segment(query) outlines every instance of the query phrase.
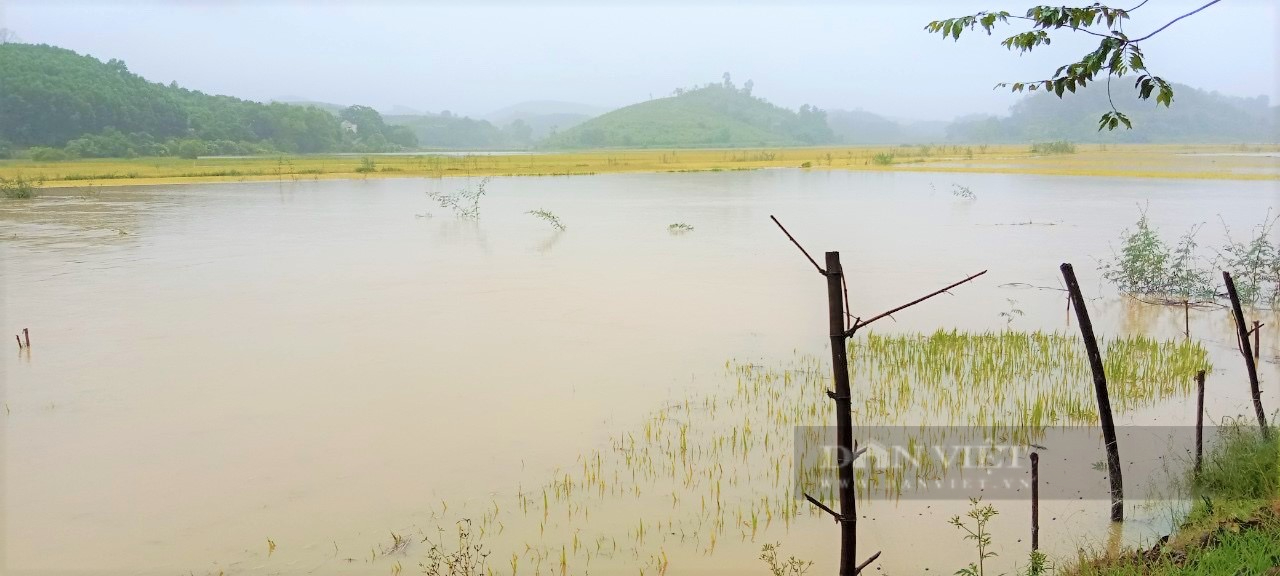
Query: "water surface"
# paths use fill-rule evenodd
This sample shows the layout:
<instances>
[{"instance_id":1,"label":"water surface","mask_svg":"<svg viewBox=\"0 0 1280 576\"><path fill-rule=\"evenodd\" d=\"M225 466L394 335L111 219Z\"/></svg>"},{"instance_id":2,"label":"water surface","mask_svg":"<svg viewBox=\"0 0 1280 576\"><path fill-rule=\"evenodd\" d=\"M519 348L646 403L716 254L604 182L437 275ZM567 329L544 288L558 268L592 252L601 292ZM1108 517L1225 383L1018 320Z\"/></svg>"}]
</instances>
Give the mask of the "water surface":
<instances>
[{"instance_id":1,"label":"water surface","mask_svg":"<svg viewBox=\"0 0 1280 576\"><path fill-rule=\"evenodd\" d=\"M576 533L589 546L635 538L636 522L650 518L649 536L632 551L582 561L584 552L570 553L569 573L634 571L661 552L673 573L761 571L760 544L781 541L784 552L819 561L814 572L830 571L838 536L829 518L807 515L751 533L739 526L724 527L716 547L652 527L700 506L685 500L657 513L637 498L604 497L584 516L550 520L519 511L519 502L622 434L639 434L649 416L674 403L731 392L736 382L725 361L777 364L826 353L825 283L767 218L775 214L810 251L841 250L855 312L873 314L986 268L979 282L876 325L882 331L1003 328L1001 313L1018 307L1014 329L1072 330L1059 291L1058 263L1074 262L1103 334L1144 332L1172 339L1181 333L1182 312L1139 306L1111 294L1094 269L1145 205L1154 224L1176 234L1203 222L1202 245L1219 243L1224 224L1243 232L1280 204L1275 183L993 175L767 170L748 172L496 178L489 182L479 221L460 221L426 196L479 183L455 178L257 183L47 191L36 200L0 202L1 325L11 333L30 327L33 349L3 356L4 565L12 572L171 573L387 573L396 561L414 572L425 547L417 539L404 553L381 555L391 532L429 535L461 518L495 517L485 536L495 572L510 573L509 557L533 547L555 552L541 564L543 573L559 573L559 553ZM945 520L964 503L871 503L862 549L884 549L880 564L888 573L951 572L968 562L968 550ZM1251 413L1230 321L1221 310L1192 311L1192 330L1214 354L1209 411L1213 417ZM1053 502L1042 538L1051 551L1068 556L1079 543L1105 540L1105 505ZM1025 505L1005 502L993 530L1003 562L1025 556ZM1186 399L1174 399L1151 411L1119 417L1126 423L1187 424L1194 420ZM1168 528L1164 509L1134 512L1123 539L1136 542ZM550 209L569 227L560 233L525 212ZM732 490L783 497L772 486L744 481ZM1278 331L1264 331L1264 356L1277 356ZM1275 362L1263 363L1264 386L1276 386ZM957 199L952 185L970 187L977 200ZM938 554L913 553L914 543L928 540ZM689 234L668 233L674 221L695 226Z\"/></svg>"}]
</instances>

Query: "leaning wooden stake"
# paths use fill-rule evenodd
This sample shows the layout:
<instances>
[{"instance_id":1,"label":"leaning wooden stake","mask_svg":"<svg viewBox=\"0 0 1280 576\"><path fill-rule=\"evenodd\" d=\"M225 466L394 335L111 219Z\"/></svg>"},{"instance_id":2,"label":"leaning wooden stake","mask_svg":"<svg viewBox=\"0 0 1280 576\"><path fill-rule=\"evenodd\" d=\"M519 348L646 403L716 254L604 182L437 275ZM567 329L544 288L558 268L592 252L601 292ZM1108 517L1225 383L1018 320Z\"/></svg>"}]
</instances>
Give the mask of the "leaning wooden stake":
<instances>
[{"instance_id":1,"label":"leaning wooden stake","mask_svg":"<svg viewBox=\"0 0 1280 576\"><path fill-rule=\"evenodd\" d=\"M1111 409L1104 367L1087 309L1071 264L1063 263L1060 267L1076 314L1090 363L1097 399L1101 424L1107 456L1108 472L1110 483L1111 507L1110 517L1113 522L1121 522L1123 518L1123 485L1118 446Z\"/></svg>"},{"instance_id":2,"label":"leaning wooden stake","mask_svg":"<svg viewBox=\"0 0 1280 576\"><path fill-rule=\"evenodd\" d=\"M24 328L23 331L24 342L26 347L28 348L30 347L29 330L26 328Z\"/></svg>"},{"instance_id":3,"label":"leaning wooden stake","mask_svg":"<svg viewBox=\"0 0 1280 576\"><path fill-rule=\"evenodd\" d=\"M1237 329L1240 350L1244 358L1251 389L1251 393L1256 415L1263 436L1269 438L1269 430L1266 423L1265 414L1262 404L1260 386L1255 362L1250 343L1245 319L1233 279L1229 272L1223 270L1223 277L1231 303Z\"/></svg>"},{"instance_id":4,"label":"leaning wooden stake","mask_svg":"<svg viewBox=\"0 0 1280 576\"><path fill-rule=\"evenodd\" d=\"M1039 471L1039 458L1038 453L1032 452L1030 456L1031 464L1031 480L1032 484L1031 489L1032 498L1031 511L1031 548L1033 552L1037 551L1039 547L1039 489L1038 485Z\"/></svg>"},{"instance_id":5,"label":"leaning wooden stake","mask_svg":"<svg viewBox=\"0 0 1280 576\"><path fill-rule=\"evenodd\" d=\"M1197 405L1195 439L1195 456L1194 473L1198 477L1202 467L1203 439L1204 390L1205 382L1205 370L1199 370L1196 375L1197 389Z\"/></svg>"}]
</instances>

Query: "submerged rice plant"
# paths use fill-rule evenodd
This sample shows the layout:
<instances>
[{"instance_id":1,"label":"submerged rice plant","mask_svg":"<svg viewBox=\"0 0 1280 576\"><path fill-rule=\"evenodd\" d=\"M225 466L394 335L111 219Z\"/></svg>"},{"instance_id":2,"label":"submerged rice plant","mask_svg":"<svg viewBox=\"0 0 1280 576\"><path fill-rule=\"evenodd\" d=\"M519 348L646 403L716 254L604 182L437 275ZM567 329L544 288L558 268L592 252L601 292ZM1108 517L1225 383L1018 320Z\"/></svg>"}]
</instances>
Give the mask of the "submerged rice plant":
<instances>
[{"instance_id":1,"label":"submerged rice plant","mask_svg":"<svg viewBox=\"0 0 1280 576\"><path fill-rule=\"evenodd\" d=\"M826 392L832 384L829 364L813 355L800 355L783 365L764 366L749 362L726 362L726 385L713 392L676 399L635 425L614 434L607 445L581 454L575 463L551 472L545 485L520 490L514 502L500 511L495 502L484 513L477 531L511 529L511 533L528 539L498 552L522 573L598 570L625 567L659 575L667 570L667 548L680 547L711 555L724 541L763 544L802 515L823 514L796 496L797 488L833 503L835 484L824 484L832 469L829 464L796 461L796 444L830 445L823 435L835 419ZM1052 426L1096 424L1098 416L1086 354L1077 336L1053 332L939 330L931 334L866 334L848 343L855 426L920 426L920 432L906 442L921 464L912 473L875 465L874 456L856 473L860 498L896 499L909 490L923 489L921 479L941 479L954 472L946 461L931 460L926 448L949 426L975 436L974 443L1031 442ZM1120 413L1191 393L1196 371L1209 368L1206 350L1196 343L1162 341L1138 336L1102 339L1113 407Z\"/></svg>"}]
</instances>

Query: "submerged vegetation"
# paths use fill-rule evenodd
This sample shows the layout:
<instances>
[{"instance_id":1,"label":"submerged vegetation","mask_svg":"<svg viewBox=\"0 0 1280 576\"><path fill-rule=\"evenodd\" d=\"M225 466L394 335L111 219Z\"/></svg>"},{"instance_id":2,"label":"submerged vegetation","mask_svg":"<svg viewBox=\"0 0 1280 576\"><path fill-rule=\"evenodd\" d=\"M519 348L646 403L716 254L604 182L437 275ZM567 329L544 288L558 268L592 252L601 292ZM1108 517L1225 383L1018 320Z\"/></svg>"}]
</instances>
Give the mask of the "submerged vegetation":
<instances>
[{"instance_id":1,"label":"submerged vegetation","mask_svg":"<svg viewBox=\"0 0 1280 576\"><path fill-rule=\"evenodd\" d=\"M784 560L778 557L778 551L781 547L781 543L771 544L766 543L762 547L760 558L768 567L772 576L804 576L813 565L813 561L802 560L792 555Z\"/></svg>"},{"instance_id":2,"label":"submerged vegetation","mask_svg":"<svg viewBox=\"0 0 1280 576\"><path fill-rule=\"evenodd\" d=\"M424 536L423 542L428 544L426 559L420 563L421 571L428 576L483 576L492 573L487 566L487 560L490 552L480 540L479 536L473 533L471 520L460 520L456 525L455 544L447 544L445 531L440 529L436 541Z\"/></svg>"},{"instance_id":3,"label":"submerged vegetation","mask_svg":"<svg viewBox=\"0 0 1280 576\"><path fill-rule=\"evenodd\" d=\"M457 218L467 220L477 220L480 216L480 202L486 192L486 187L491 178L485 176L474 187L468 182L466 186L457 190L453 193L447 194L435 192L428 192L428 196L437 202L440 207L450 209Z\"/></svg>"},{"instance_id":4,"label":"submerged vegetation","mask_svg":"<svg viewBox=\"0 0 1280 576\"><path fill-rule=\"evenodd\" d=\"M1171 249L1149 221L1144 209L1133 230L1125 230L1120 236L1120 250L1111 260L1100 263L1103 277L1123 293L1135 296L1160 299L1166 302L1213 301L1221 293L1211 270L1226 270L1234 278L1242 303L1275 307L1280 301L1280 251L1272 233L1277 220L1268 213L1262 223L1254 227L1247 239L1242 241L1232 237L1228 228L1226 245L1216 249L1213 258L1203 257L1198 251L1196 236L1201 227L1194 227L1181 236Z\"/></svg>"},{"instance_id":5,"label":"submerged vegetation","mask_svg":"<svg viewBox=\"0 0 1280 576\"><path fill-rule=\"evenodd\" d=\"M666 547L679 544L711 555L723 539L752 541L773 525L790 526L798 517L822 514L791 494L798 486L830 502L834 486L818 487L831 471L819 463L796 462L796 442L822 442L820 427L830 425L833 416L826 408L829 370L820 359L803 355L788 365L773 367L731 362L725 365L736 387L678 400L645 418L639 426L614 434L606 447L586 452L572 466L554 471L543 486L519 490L513 517L492 504L481 526L493 531L525 522L515 533L536 535L517 547L512 563L520 573L579 568L614 558L653 575L667 570ZM971 428L1009 442L1030 442L1052 425L1095 425L1098 419L1085 352L1078 337L1055 332L962 332L953 330L924 334L867 334L849 342L850 376L857 383L853 405L863 426L916 425ZM1190 341L1166 342L1135 336L1102 340L1115 409L1130 410L1190 393L1196 371L1209 368L1206 349ZM892 469L874 467L858 471L859 498L895 498L922 485ZM646 511L625 528L589 528L586 520L618 506ZM953 472L941 462L920 472L941 477ZM773 548L771 568L790 569Z\"/></svg>"},{"instance_id":6,"label":"submerged vegetation","mask_svg":"<svg viewBox=\"0 0 1280 576\"><path fill-rule=\"evenodd\" d=\"M557 231L562 231L566 229L566 227L559 218L559 217L552 212L544 209L536 209L525 213L535 217L549 224Z\"/></svg>"}]
</instances>

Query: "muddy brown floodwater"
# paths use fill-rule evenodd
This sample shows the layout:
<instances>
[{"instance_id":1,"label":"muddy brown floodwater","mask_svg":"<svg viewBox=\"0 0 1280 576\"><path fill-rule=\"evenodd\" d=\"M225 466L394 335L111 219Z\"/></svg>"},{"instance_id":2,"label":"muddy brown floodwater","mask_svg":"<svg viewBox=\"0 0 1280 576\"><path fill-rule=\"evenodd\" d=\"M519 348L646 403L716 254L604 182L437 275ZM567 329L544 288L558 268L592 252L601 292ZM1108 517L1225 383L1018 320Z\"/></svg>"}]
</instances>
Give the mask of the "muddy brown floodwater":
<instances>
[{"instance_id":1,"label":"muddy brown floodwater","mask_svg":"<svg viewBox=\"0 0 1280 576\"><path fill-rule=\"evenodd\" d=\"M495 178L488 185L478 221L460 221L426 196L467 186L465 179L290 182L47 191L34 201L0 201L1 326L10 333L30 328L33 347L3 357L3 565L10 573L269 574L417 572L428 547L421 538L470 517L496 573L766 573L757 557L764 542L782 542L782 552L818 561L812 573L832 572L838 538L834 524L802 504L796 518L748 527L740 512L694 536L686 520L708 506L705 498L614 472L587 488L563 478L591 476L600 455L617 460L619 439L640 438L655 415L684 402L711 406L739 382L727 362L780 365L826 354L825 283L767 218L776 214L810 251L841 250L855 312L875 313L985 268L991 271L977 282L876 325L879 332L1001 329L1012 306L1024 311L1013 328L1070 331L1062 293L1007 285L1059 286L1058 264L1074 262L1100 333L1180 337L1182 313L1119 299L1095 269L1145 205L1154 224L1172 236L1202 222L1201 245L1219 244L1223 222L1242 232L1280 205L1276 183L994 175L768 170L756 172ZM953 573L973 554L945 519L966 509L967 501L873 500L864 506L862 551L884 550L878 565L886 573ZM1252 414L1229 319L1223 311L1192 311L1192 330L1211 354L1210 417ZM1047 502L1040 541L1059 559L1108 539L1105 502ZM991 524L999 563L1008 568L1027 554L1026 502L996 502L1002 514ZM1167 530L1173 504L1133 505L1122 540L1139 543ZM1122 424L1190 424L1194 404L1181 395L1150 409L1116 416ZM725 475L725 489L741 501L785 501L791 493L757 477ZM1262 373L1268 412L1277 409L1277 329L1264 329ZM729 464L702 458L684 464L693 477ZM568 228L560 233L526 211L554 211ZM699 435L697 409L685 409L688 429ZM973 201L953 196L953 184L973 190ZM675 221L691 224L691 233L667 232ZM395 551L393 533L411 540Z\"/></svg>"}]
</instances>

